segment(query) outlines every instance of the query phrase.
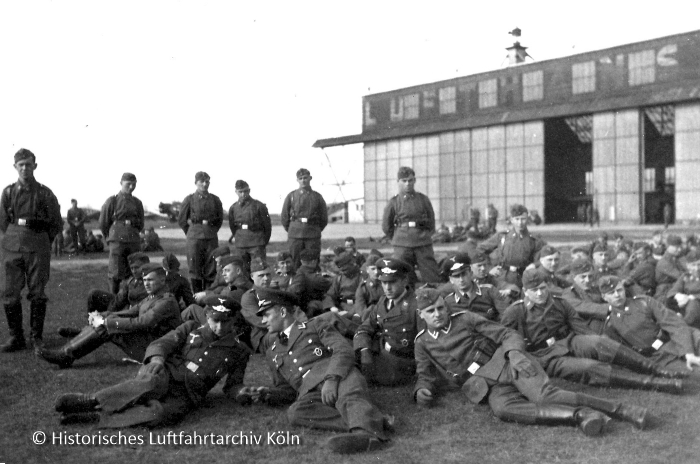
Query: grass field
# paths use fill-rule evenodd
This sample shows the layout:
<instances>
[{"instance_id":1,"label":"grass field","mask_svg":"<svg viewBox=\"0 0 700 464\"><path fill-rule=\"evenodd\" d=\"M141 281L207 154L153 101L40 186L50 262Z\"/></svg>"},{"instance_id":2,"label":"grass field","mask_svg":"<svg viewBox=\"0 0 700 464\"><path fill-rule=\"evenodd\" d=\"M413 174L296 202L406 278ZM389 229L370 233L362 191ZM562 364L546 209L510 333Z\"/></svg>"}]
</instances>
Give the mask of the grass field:
<instances>
[{"instance_id":1,"label":"grass field","mask_svg":"<svg viewBox=\"0 0 700 464\"><path fill-rule=\"evenodd\" d=\"M660 393L593 388L556 381L559 386L648 407L652 417L649 429L640 432L627 423L614 422L605 436L589 439L573 427L525 426L501 422L493 416L487 406L472 406L455 393L442 397L435 408L420 410L409 398L411 387L371 389L373 398L383 411L397 417L397 427L389 446L376 452L348 457L332 455L320 446L328 433L288 426L284 409L259 406L244 408L223 397L220 385L211 392L206 404L177 425L158 429L126 429L119 431L98 431L88 425L60 426L53 405L57 394L73 391L89 392L111 385L134 375L139 366L122 361L123 353L114 346L105 346L77 362L72 369L60 370L36 358L30 350L0 355L0 463L58 463L167 462L294 463L299 462L317 464L330 462L443 463L700 463L700 384L694 379L685 394L676 396ZM60 326L85 324L85 297L90 288L106 288L106 270L102 255L89 255L90 260L59 259L53 262L51 280L47 289L50 300L44 338L49 346L57 346L64 341L55 333ZM150 440L164 442L169 432L190 434L261 436L261 445L235 445L221 446L172 444L150 444ZM136 444L98 445L59 444L78 434L82 438L96 435L132 437ZM251 359L246 379L247 384L270 384L260 354ZM289 433L300 438L300 445L277 445L267 443L268 433ZM163 242L167 251L184 254L184 240L168 240ZM34 432L44 432L47 442L41 446L32 442ZM0 316L0 336L4 339L7 333L6 319ZM283 248L284 244L271 246L270 254ZM25 327L29 313L25 307Z\"/></svg>"}]
</instances>

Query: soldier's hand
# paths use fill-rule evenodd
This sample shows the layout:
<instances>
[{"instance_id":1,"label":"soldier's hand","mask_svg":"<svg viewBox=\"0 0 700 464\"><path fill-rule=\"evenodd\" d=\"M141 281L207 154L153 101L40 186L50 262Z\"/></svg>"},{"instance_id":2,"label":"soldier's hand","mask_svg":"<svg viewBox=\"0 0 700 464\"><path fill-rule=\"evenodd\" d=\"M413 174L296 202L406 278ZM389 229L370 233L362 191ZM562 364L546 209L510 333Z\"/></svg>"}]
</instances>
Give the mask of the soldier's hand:
<instances>
[{"instance_id":1,"label":"soldier's hand","mask_svg":"<svg viewBox=\"0 0 700 464\"><path fill-rule=\"evenodd\" d=\"M428 389L422 388L416 391L416 401L419 406L429 406L433 400L433 395Z\"/></svg>"},{"instance_id":2,"label":"soldier's hand","mask_svg":"<svg viewBox=\"0 0 700 464\"><path fill-rule=\"evenodd\" d=\"M495 266L490 269L488 274L494 277L498 277L501 275L502 271L502 267L499 265L500 266Z\"/></svg>"},{"instance_id":3,"label":"soldier's hand","mask_svg":"<svg viewBox=\"0 0 700 464\"><path fill-rule=\"evenodd\" d=\"M685 307L688 303L690 299L689 295L679 293L674 296L674 298L677 302L679 307L681 308Z\"/></svg>"},{"instance_id":4,"label":"soldier's hand","mask_svg":"<svg viewBox=\"0 0 700 464\"><path fill-rule=\"evenodd\" d=\"M102 315L98 313L91 318L91 320L90 324L95 328L97 328L104 324L105 319Z\"/></svg>"},{"instance_id":5,"label":"soldier's hand","mask_svg":"<svg viewBox=\"0 0 700 464\"><path fill-rule=\"evenodd\" d=\"M145 365L145 371L153 375L157 375L159 373L164 370L164 358L160 356L155 356L150 359L148 364Z\"/></svg>"},{"instance_id":6,"label":"soldier's hand","mask_svg":"<svg viewBox=\"0 0 700 464\"><path fill-rule=\"evenodd\" d=\"M536 269L536 264L534 263L532 263L528 265L525 269L526 270L531 270Z\"/></svg>"},{"instance_id":7,"label":"soldier's hand","mask_svg":"<svg viewBox=\"0 0 700 464\"><path fill-rule=\"evenodd\" d=\"M689 353L685 355L686 359L686 366L691 370L692 370L694 365L700 367L700 356L697 356L691 353Z\"/></svg>"},{"instance_id":8,"label":"soldier's hand","mask_svg":"<svg viewBox=\"0 0 700 464\"><path fill-rule=\"evenodd\" d=\"M337 379L333 378L325 381L321 392L322 396L322 400L324 404L330 406L334 406L337 400L338 396L338 385L339 383Z\"/></svg>"},{"instance_id":9,"label":"soldier's hand","mask_svg":"<svg viewBox=\"0 0 700 464\"><path fill-rule=\"evenodd\" d=\"M237 393L235 397L235 401L241 405L248 405L254 403L258 403L265 402L269 394L269 387L250 387L244 387L240 389Z\"/></svg>"},{"instance_id":10,"label":"soldier's hand","mask_svg":"<svg viewBox=\"0 0 700 464\"><path fill-rule=\"evenodd\" d=\"M535 376L539 373L530 359L523 353L519 351L511 350L508 354L510 364L513 370L513 374L515 379L520 377L527 378Z\"/></svg>"}]
</instances>

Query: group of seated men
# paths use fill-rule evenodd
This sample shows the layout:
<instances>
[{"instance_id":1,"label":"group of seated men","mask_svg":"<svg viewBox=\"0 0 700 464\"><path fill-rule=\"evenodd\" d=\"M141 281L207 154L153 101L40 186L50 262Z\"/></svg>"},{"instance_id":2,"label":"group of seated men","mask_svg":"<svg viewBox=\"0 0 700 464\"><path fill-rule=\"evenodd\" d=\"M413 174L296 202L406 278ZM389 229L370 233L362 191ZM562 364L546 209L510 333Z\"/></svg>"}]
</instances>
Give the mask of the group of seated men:
<instances>
[{"instance_id":1,"label":"group of seated men","mask_svg":"<svg viewBox=\"0 0 700 464\"><path fill-rule=\"evenodd\" d=\"M382 413L372 401L367 385L413 385L411 400L421 407L431 407L445 390L459 390L471 403L487 402L498 419L526 424L578 426L587 437L601 434L611 419L623 420L642 430L648 421L647 409L555 387L549 377L597 386L656 390L674 395L684 390L684 380L700 363L700 331L688 324L687 308L694 300L686 286L660 296L658 271L679 263L676 238L668 236L663 257L655 267L655 293L634 270L652 263L648 246L634 245L634 256L615 269L606 243L574 250L572 263L560 270L560 251L530 236L515 216L512 229L490 242L442 261L445 284L436 289L415 282L415 270L405 262L374 251L366 257L358 253L351 239L333 260L338 274L329 279L320 274L316 255L303 253L297 270L288 252L279 253L276 272L264 261L231 254L227 246L214 250L218 278L208 289L194 294L178 272L177 258L167 254L162 263L150 263L147 256L137 252L129 258L134 277L124 282L117 296L93 290L88 297L88 325L81 329L62 328L61 334L71 338L61 349L40 351L44 359L65 368L106 342L113 342L142 365L135 378L90 394L70 393L59 396L55 405L63 424L98 421L100 427L154 426L180 419L199 404L210 389L226 376L223 392L239 403L291 404L287 414L291 424L338 432L327 439L328 448L339 453L354 453L385 446L393 429L393 418ZM242 385L250 354L263 353L272 375L272 386ZM675 288L679 280L696 281L699 262L686 257L687 273L679 274L669 288ZM605 261L598 256L604 248ZM678 304L669 308L670 298Z\"/></svg>"}]
</instances>

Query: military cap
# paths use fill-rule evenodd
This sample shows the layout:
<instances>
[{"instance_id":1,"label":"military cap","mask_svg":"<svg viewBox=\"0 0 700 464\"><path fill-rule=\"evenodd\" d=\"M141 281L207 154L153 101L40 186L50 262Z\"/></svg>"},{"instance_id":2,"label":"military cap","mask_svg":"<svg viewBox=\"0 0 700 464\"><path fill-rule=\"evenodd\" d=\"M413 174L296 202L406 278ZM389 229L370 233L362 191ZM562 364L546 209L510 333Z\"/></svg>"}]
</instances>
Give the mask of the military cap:
<instances>
[{"instance_id":1,"label":"military cap","mask_svg":"<svg viewBox=\"0 0 700 464\"><path fill-rule=\"evenodd\" d=\"M576 253L580 253L582 252L586 254L586 255L590 255L590 248L586 246L582 245L575 246L577 247L572 248L571 252L572 254Z\"/></svg>"},{"instance_id":2,"label":"military cap","mask_svg":"<svg viewBox=\"0 0 700 464\"><path fill-rule=\"evenodd\" d=\"M602 238L606 240L608 239L608 235L606 231L600 231L598 235L599 238Z\"/></svg>"},{"instance_id":3,"label":"military cap","mask_svg":"<svg viewBox=\"0 0 700 464\"><path fill-rule=\"evenodd\" d=\"M570 269L572 275L577 275L592 271L593 267L589 260L581 258L578 258L571 262Z\"/></svg>"},{"instance_id":4,"label":"military cap","mask_svg":"<svg viewBox=\"0 0 700 464\"><path fill-rule=\"evenodd\" d=\"M71 203L77 203L77 200L73 198L73 199L70 200Z\"/></svg>"},{"instance_id":5,"label":"military cap","mask_svg":"<svg viewBox=\"0 0 700 464\"><path fill-rule=\"evenodd\" d=\"M682 246L682 240L680 236L674 235L669 235L666 240L667 245L670 246Z\"/></svg>"},{"instance_id":6,"label":"military cap","mask_svg":"<svg viewBox=\"0 0 700 464\"><path fill-rule=\"evenodd\" d=\"M318 255L315 251L308 249L303 249L299 254L299 258L301 261L305 261L307 262L312 261L318 259Z\"/></svg>"},{"instance_id":7,"label":"military cap","mask_svg":"<svg viewBox=\"0 0 700 464\"><path fill-rule=\"evenodd\" d=\"M136 176L132 173L126 172L122 174L121 181L137 182Z\"/></svg>"},{"instance_id":8,"label":"military cap","mask_svg":"<svg viewBox=\"0 0 700 464\"><path fill-rule=\"evenodd\" d=\"M219 266L224 267L228 265L233 264L243 269L246 265L244 260L242 257L234 255L229 255L221 258L219 262Z\"/></svg>"},{"instance_id":9,"label":"military cap","mask_svg":"<svg viewBox=\"0 0 700 464\"><path fill-rule=\"evenodd\" d=\"M488 258L486 254L482 252L477 250L473 250L468 253L469 257L471 261L471 264L479 264L488 262Z\"/></svg>"},{"instance_id":10,"label":"military cap","mask_svg":"<svg viewBox=\"0 0 700 464\"><path fill-rule=\"evenodd\" d=\"M235 184L235 190L240 190L249 189L249 185L246 181L242 180L237 180Z\"/></svg>"},{"instance_id":11,"label":"military cap","mask_svg":"<svg viewBox=\"0 0 700 464\"><path fill-rule=\"evenodd\" d=\"M446 260L443 264L443 270L445 275L452 276L458 275L462 273L465 269L469 269L471 262L469 255L465 253L459 253Z\"/></svg>"},{"instance_id":12,"label":"military cap","mask_svg":"<svg viewBox=\"0 0 700 464\"><path fill-rule=\"evenodd\" d=\"M400 167L397 174L397 178L398 180L406 178L413 176L415 177L415 172L411 167L403 166L401 167Z\"/></svg>"},{"instance_id":13,"label":"military cap","mask_svg":"<svg viewBox=\"0 0 700 464\"><path fill-rule=\"evenodd\" d=\"M375 263L379 271L379 280L388 282L400 280L406 277L413 269L409 264L399 259L393 258L383 258Z\"/></svg>"},{"instance_id":14,"label":"military cap","mask_svg":"<svg viewBox=\"0 0 700 464\"><path fill-rule=\"evenodd\" d=\"M648 243L643 241L639 241L634 243L632 249L633 247L633 250L637 251L641 249L645 249L649 251L651 251L651 245Z\"/></svg>"},{"instance_id":15,"label":"military cap","mask_svg":"<svg viewBox=\"0 0 700 464\"><path fill-rule=\"evenodd\" d=\"M145 263L141 268L142 273L144 277L151 273L156 273L160 275L165 276L166 272L163 268L161 264L155 263Z\"/></svg>"},{"instance_id":16,"label":"military cap","mask_svg":"<svg viewBox=\"0 0 700 464\"><path fill-rule=\"evenodd\" d=\"M203 171L200 171L195 174L195 182L200 181L205 181L210 180L210 178L209 174Z\"/></svg>"},{"instance_id":17,"label":"military cap","mask_svg":"<svg viewBox=\"0 0 700 464\"><path fill-rule=\"evenodd\" d=\"M236 312L240 311L241 307L239 303L235 299L227 297L222 297L219 295L210 295L204 299L205 306L204 308L208 316L215 320L225 320L231 318Z\"/></svg>"},{"instance_id":18,"label":"military cap","mask_svg":"<svg viewBox=\"0 0 700 464\"><path fill-rule=\"evenodd\" d=\"M266 310L271 308L277 305L288 308L290 310L299 304L296 296L292 293L270 288L262 288L256 287L255 291L257 296L259 309L255 315L262 316Z\"/></svg>"},{"instance_id":19,"label":"military cap","mask_svg":"<svg viewBox=\"0 0 700 464\"><path fill-rule=\"evenodd\" d=\"M220 257L223 256L230 255L230 248L225 245L223 246L218 247L211 252L211 257L215 259Z\"/></svg>"},{"instance_id":20,"label":"military cap","mask_svg":"<svg viewBox=\"0 0 700 464\"><path fill-rule=\"evenodd\" d=\"M178 270L180 267L180 263L176 256L172 253L167 253L164 257L162 261L163 267L169 271Z\"/></svg>"},{"instance_id":21,"label":"military cap","mask_svg":"<svg viewBox=\"0 0 700 464\"><path fill-rule=\"evenodd\" d=\"M528 214L528 210L524 205L520 204L512 204L510 208L510 216L513 217L520 216L524 214L526 215Z\"/></svg>"},{"instance_id":22,"label":"military cap","mask_svg":"<svg viewBox=\"0 0 700 464\"><path fill-rule=\"evenodd\" d=\"M538 269L529 269L524 272L522 277L523 289L528 290L533 289L539 286L547 280L545 274Z\"/></svg>"},{"instance_id":23,"label":"military cap","mask_svg":"<svg viewBox=\"0 0 700 464\"><path fill-rule=\"evenodd\" d=\"M384 257L384 254L375 248L374 248L372 249L371 249L369 254L372 255L374 255L380 257Z\"/></svg>"},{"instance_id":24,"label":"military cap","mask_svg":"<svg viewBox=\"0 0 700 464\"><path fill-rule=\"evenodd\" d=\"M546 245L540 250L539 255L539 257L542 258L553 255L559 253L559 250L558 250L554 247L550 245Z\"/></svg>"},{"instance_id":25,"label":"military cap","mask_svg":"<svg viewBox=\"0 0 700 464\"><path fill-rule=\"evenodd\" d=\"M150 258L145 253L141 252L137 252L131 254L127 256L127 260L129 264L134 264L132 263L139 262L148 263L150 262Z\"/></svg>"},{"instance_id":26,"label":"military cap","mask_svg":"<svg viewBox=\"0 0 700 464\"><path fill-rule=\"evenodd\" d=\"M336 257L345 252L346 250L344 246L334 246L332 250L334 254Z\"/></svg>"},{"instance_id":27,"label":"military cap","mask_svg":"<svg viewBox=\"0 0 700 464\"><path fill-rule=\"evenodd\" d=\"M296 177L299 178L306 175L306 176L310 176L311 175L309 170L304 168L300 168L296 173Z\"/></svg>"},{"instance_id":28,"label":"military cap","mask_svg":"<svg viewBox=\"0 0 700 464\"><path fill-rule=\"evenodd\" d=\"M598 281L598 286L601 293L602 294L608 293L614 291L622 282L617 276L607 275L601 277Z\"/></svg>"},{"instance_id":29,"label":"military cap","mask_svg":"<svg viewBox=\"0 0 700 464\"><path fill-rule=\"evenodd\" d=\"M474 230L468 230L466 234L467 236L467 238L473 239L475 240L480 238L480 233Z\"/></svg>"},{"instance_id":30,"label":"military cap","mask_svg":"<svg viewBox=\"0 0 700 464\"><path fill-rule=\"evenodd\" d=\"M266 269L270 269L266 261L264 261L260 258L256 258L251 261L250 267L250 271L251 273L261 271Z\"/></svg>"},{"instance_id":31,"label":"military cap","mask_svg":"<svg viewBox=\"0 0 700 464\"><path fill-rule=\"evenodd\" d=\"M365 262L365 266L376 266L376 262L382 258L381 256L370 254L367 258Z\"/></svg>"},{"instance_id":32,"label":"military cap","mask_svg":"<svg viewBox=\"0 0 700 464\"><path fill-rule=\"evenodd\" d=\"M597 243L594 247L592 251L593 253L604 252L602 253L607 253L608 250L606 246L600 243Z\"/></svg>"},{"instance_id":33,"label":"military cap","mask_svg":"<svg viewBox=\"0 0 700 464\"><path fill-rule=\"evenodd\" d=\"M14 158L14 162L16 163L19 161L27 159L32 159L34 162L36 159L34 153L27 149L23 148L21 148L15 153Z\"/></svg>"},{"instance_id":34,"label":"military cap","mask_svg":"<svg viewBox=\"0 0 700 464\"><path fill-rule=\"evenodd\" d=\"M692 264L696 263L700 261L700 252L697 250L696 250L688 252L685 256L686 264Z\"/></svg>"},{"instance_id":35,"label":"military cap","mask_svg":"<svg viewBox=\"0 0 700 464\"><path fill-rule=\"evenodd\" d=\"M339 267L345 266L349 264L354 263L355 261L354 257L349 253L343 253L340 254L334 258L334 263Z\"/></svg>"},{"instance_id":36,"label":"military cap","mask_svg":"<svg viewBox=\"0 0 700 464\"><path fill-rule=\"evenodd\" d=\"M619 232L614 232L613 235L613 239L615 240L619 239L623 239L623 235Z\"/></svg>"},{"instance_id":37,"label":"military cap","mask_svg":"<svg viewBox=\"0 0 700 464\"><path fill-rule=\"evenodd\" d=\"M292 257L291 253L290 253L286 251L283 251L278 253L277 261L280 262L284 261L288 259L291 259Z\"/></svg>"},{"instance_id":38,"label":"military cap","mask_svg":"<svg viewBox=\"0 0 700 464\"><path fill-rule=\"evenodd\" d=\"M415 294L417 305L417 309L421 310L433 305L438 299L441 296L439 291L436 289L428 287L424 287L416 290Z\"/></svg>"}]
</instances>

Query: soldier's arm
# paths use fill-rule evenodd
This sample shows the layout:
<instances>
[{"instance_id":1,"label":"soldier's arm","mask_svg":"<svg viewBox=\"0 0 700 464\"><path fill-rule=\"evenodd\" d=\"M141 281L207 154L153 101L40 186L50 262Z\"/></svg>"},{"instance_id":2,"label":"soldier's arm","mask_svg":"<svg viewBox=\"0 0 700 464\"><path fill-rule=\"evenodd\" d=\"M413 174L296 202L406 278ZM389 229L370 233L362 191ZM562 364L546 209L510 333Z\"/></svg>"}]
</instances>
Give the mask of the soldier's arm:
<instances>
[{"instance_id":1,"label":"soldier's arm","mask_svg":"<svg viewBox=\"0 0 700 464\"><path fill-rule=\"evenodd\" d=\"M48 218L47 231L50 241L52 242L56 235L62 232L64 222L61 216L60 210L60 206L57 199L53 193L49 190L47 193L47 200Z\"/></svg>"},{"instance_id":2,"label":"soldier's arm","mask_svg":"<svg viewBox=\"0 0 700 464\"><path fill-rule=\"evenodd\" d=\"M654 318L664 331L668 333L670 337L680 348L683 353L689 353L696 354L693 342L692 330L678 314L672 311L654 299L649 297L645 297L648 307L652 312Z\"/></svg>"},{"instance_id":3,"label":"soldier's arm","mask_svg":"<svg viewBox=\"0 0 700 464\"><path fill-rule=\"evenodd\" d=\"M471 320L468 322L473 326L473 330L492 340L492 341L503 346L506 354L512 350L525 352L526 350L524 339L521 334L498 323L489 320L473 313L467 313Z\"/></svg>"},{"instance_id":4,"label":"soldier's arm","mask_svg":"<svg viewBox=\"0 0 700 464\"><path fill-rule=\"evenodd\" d=\"M182 202L178 218L178 224L185 234L187 234L190 226L188 222L190 215L190 207L191 195L187 195Z\"/></svg>"},{"instance_id":5,"label":"soldier's arm","mask_svg":"<svg viewBox=\"0 0 700 464\"><path fill-rule=\"evenodd\" d=\"M395 217L396 215L394 198L390 199L385 208L383 214L382 229L384 233L387 237L392 238L394 234L395 224Z\"/></svg>"},{"instance_id":6,"label":"soldier's arm","mask_svg":"<svg viewBox=\"0 0 700 464\"><path fill-rule=\"evenodd\" d=\"M114 212L114 197L110 196L103 205L101 209L99 220L99 227L106 240L109 236L109 230L112 224L112 220Z\"/></svg>"},{"instance_id":7,"label":"soldier's arm","mask_svg":"<svg viewBox=\"0 0 700 464\"><path fill-rule=\"evenodd\" d=\"M234 207L235 203L230 206L228 213L229 228L233 237L236 233L238 229L235 218L235 209Z\"/></svg>"},{"instance_id":8,"label":"soldier's arm","mask_svg":"<svg viewBox=\"0 0 700 464\"><path fill-rule=\"evenodd\" d=\"M426 347L420 340L416 340L414 351L415 355L416 365L417 380L412 393L412 396L415 402L417 390L425 389L433 393L435 389L435 384L437 380L436 369Z\"/></svg>"},{"instance_id":9,"label":"soldier's arm","mask_svg":"<svg viewBox=\"0 0 700 464\"><path fill-rule=\"evenodd\" d=\"M174 317L179 317L179 307L173 298L165 297L160 300L148 311L135 317L126 318L113 315L105 320L104 324L110 334L119 333L126 333L140 331L148 331L157 327L162 322Z\"/></svg>"},{"instance_id":10,"label":"soldier's arm","mask_svg":"<svg viewBox=\"0 0 700 464\"><path fill-rule=\"evenodd\" d=\"M354 312L359 315L364 320L364 315L367 308L367 301L364 289L366 284L360 283L357 288L355 294Z\"/></svg>"},{"instance_id":11,"label":"soldier's arm","mask_svg":"<svg viewBox=\"0 0 700 464\"><path fill-rule=\"evenodd\" d=\"M150 359L155 356L159 356L166 359L171 355L180 351L185 344L188 336L192 331L199 327L198 323L194 321L187 321L158 339L154 341L147 347L144 359L144 364L147 364Z\"/></svg>"},{"instance_id":12,"label":"soldier's arm","mask_svg":"<svg viewBox=\"0 0 700 464\"><path fill-rule=\"evenodd\" d=\"M563 299L559 299L560 304L565 312L568 324L572 331L578 335L594 335L596 334L586 323L580 316L576 311L567 301Z\"/></svg>"},{"instance_id":13,"label":"soldier's arm","mask_svg":"<svg viewBox=\"0 0 700 464\"><path fill-rule=\"evenodd\" d=\"M137 205L137 218L135 223L131 225L141 232L144 230L145 224L145 213L144 208L142 202L138 199L134 197Z\"/></svg>"},{"instance_id":14,"label":"soldier's arm","mask_svg":"<svg viewBox=\"0 0 700 464\"><path fill-rule=\"evenodd\" d=\"M684 291L685 283L683 278L679 278L674 283L670 290L667 292L665 301L672 298L677 294L682 294L686 293Z\"/></svg>"},{"instance_id":15,"label":"soldier's arm","mask_svg":"<svg viewBox=\"0 0 700 464\"><path fill-rule=\"evenodd\" d=\"M477 245L477 250L482 252L488 256L495 250L498 248L500 241L503 237L503 234L495 234L486 240Z\"/></svg>"},{"instance_id":16,"label":"soldier's arm","mask_svg":"<svg viewBox=\"0 0 700 464\"><path fill-rule=\"evenodd\" d=\"M0 199L0 231L5 232L10 222L10 215L9 210L11 206L10 196L11 190L11 186L7 186L2 192Z\"/></svg>"},{"instance_id":17,"label":"soldier's arm","mask_svg":"<svg viewBox=\"0 0 700 464\"><path fill-rule=\"evenodd\" d=\"M592 301L587 301L580 298L570 289L562 294L563 299L580 315L584 317L600 320L604 320L607 318L609 311L609 303L596 303Z\"/></svg>"},{"instance_id":18,"label":"soldier's arm","mask_svg":"<svg viewBox=\"0 0 700 464\"><path fill-rule=\"evenodd\" d=\"M326 371L326 376L336 376L344 379L355 365L355 355L351 344L339 331L338 326L340 322L337 317L326 320L317 320L313 322L317 326L316 329L321 341L325 347L329 348L332 352L331 360Z\"/></svg>"},{"instance_id":19,"label":"soldier's arm","mask_svg":"<svg viewBox=\"0 0 700 464\"><path fill-rule=\"evenodd\" d=\"M223 223L223 208L222 203L218 196L213 195L214 203L214 218L209 225L218 232L221 227Z\"/></svg>"},{"instance_id":20,"label":"soldier's arm","mask_svg":"<svg viewBox=\"0 0 700 464\"><path fill-rule=\"evenodd\" d=\"M259 202L259 210L260 220L262 223L263 228L264 242L267 244L270 240L272 229L271 220L268 209L265 204Z\"/></svg>"},{"instance_id":21,"label":"soldier's arm","mask_svg":"<svg viewBox=\"0 0 700 464\"><path fill-rule=\"evenodd\" d=\"M356 333L353 339L353 346L355 350L371 349L372 339L377 330L377 326L376 319L377 321L376 305L372 305L366 310L364 319L356 331Z\"/></svg>"},{"instance_id":22,"label":"soldier's arm","mask_svg":"<svg viewBox=\"0 0 700 464\"><path fill-rule=\"evenodd\" d=\"M285 230L288 231L290 224L291 218L292 198L293 192L290 192L285 198L282 209L281 214L281 222Z\"/></svg>"},{"instance_id":23,"label":"soldier's arm","mask_svg":"<svg viewBox=\"0 0 700 464\"><path fill-rule=\"evenodd\" d=\"M427 209L428 217L428 222L426 225L431 233L435 233L436 229L435 224L435 216L433 207L431 202L427 196L425 196L425 208Z\"/></svg>"},{"instance_id":24,"label":"soldier's arm","mask_svg":"<svg viewBox=\"0 0 700 464\"><path fill-rule=\"evenodd\" d=\"M235 347L230 350L228 356L233 357L233 362L228 371L226 376L226 380L222 389L223 393L228 396L237 392L239 386L243 386L245 371L251 354L249 349L239 342Z\"/></svg>"},{"instance_id":25,"label":"soldier's arm","mask_svg":"<svg viewBox=\"0 0 700 464\"><path fill-rule=\"evenodd\" d=\"M129 280L125 280L120 283L118 292L113 300L109 304L107 309L109 313L120 311L125 308L129 307L128 290L128 286Z\"/></svg>"},{"instance_id":26,"label":"soldier's arm","mask_svg":"<svg viewBox=\"0 0 700 464\"><path fill-rule=\"evenodd\" d=\"M180 300L184 303L185 307L195 303L194 296L191 287L187 281L183 279L178 286L176 294L176 299Z\"/></svg>"},{"instance_id":27,"label":"soldier's arm","mask_svg":"<svg viewBox=\"0 0 700 464\"><path fill-rule=\"evenodd\" d=\"M661 260L657 263L656 270L656 274L657 276L661 275L675 281L682 276L683 272L677 268L670 262L667 260Z\"/></svg>"},{"instance_id":28,"label":"soldier's arm","mask_svg":"<svg viewBox=\"0 0 700 464\"><path fill-rule=\"evenodd\" d=\"M324 199L320 193L317 193L319 202L319 214L321 215L320 222L320 227L323 231L327 225L328 221L328 212L326 203Z\"/></svg>"},{"instance_id":29,"label":"soldier's arm","mask_svg":"<svg viewBox=\"0 0 700 464\"><path fill-rule=\"evenodd\" d=\"M520 332L519 323L519 315L522 307L519 303L515 303L511 305L502 313L500 323L501 324L506 327Z\"/></svg>"}]
</instances>

